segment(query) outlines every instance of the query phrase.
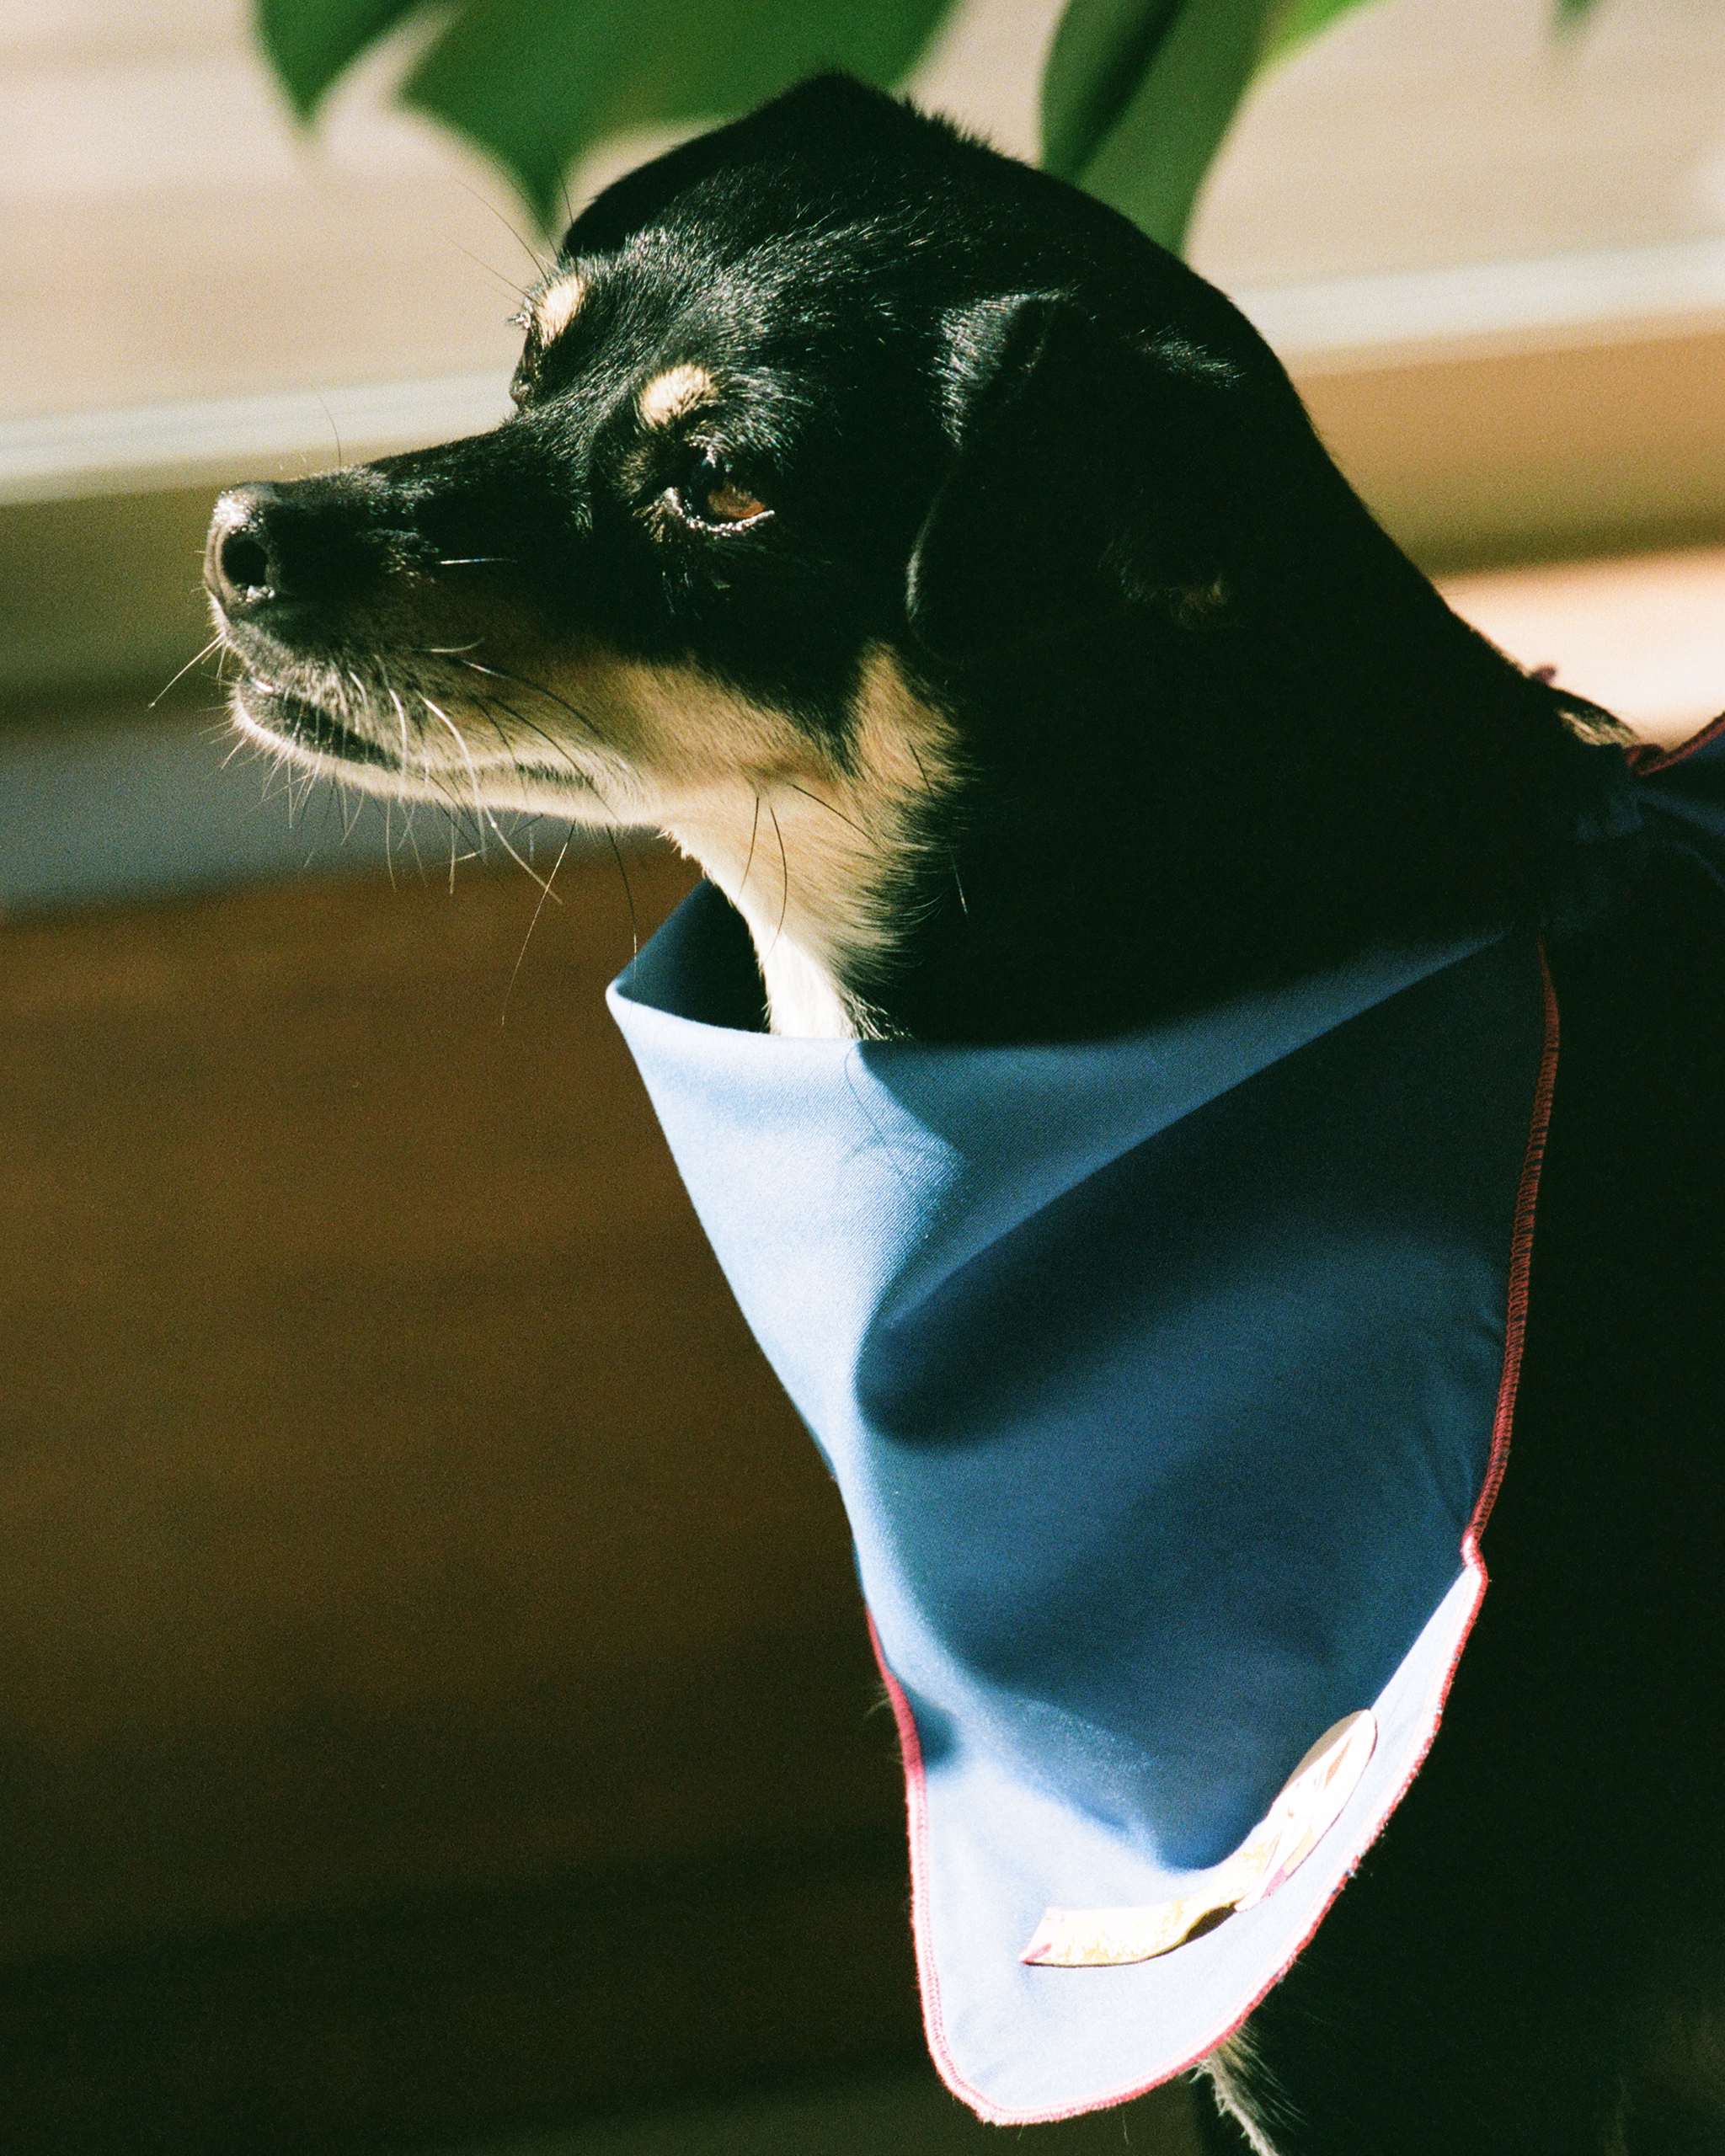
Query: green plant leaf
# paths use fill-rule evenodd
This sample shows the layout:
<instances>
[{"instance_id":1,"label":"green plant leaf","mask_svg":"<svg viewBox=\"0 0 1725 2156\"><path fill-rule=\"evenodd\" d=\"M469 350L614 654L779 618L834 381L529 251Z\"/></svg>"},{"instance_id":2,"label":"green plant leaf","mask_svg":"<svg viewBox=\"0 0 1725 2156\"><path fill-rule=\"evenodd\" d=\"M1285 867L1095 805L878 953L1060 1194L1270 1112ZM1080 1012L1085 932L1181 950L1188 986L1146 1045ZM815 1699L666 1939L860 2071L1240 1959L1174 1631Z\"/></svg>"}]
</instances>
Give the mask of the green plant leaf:
<instances>
[{"instance_id":1,"label":"green plant leaf","mask_svg":"<svg viewBox=\"0 0 1725 2156\"><path fill-rule=\"evenodd\" d=\"M1178 249L1183 239L1199 189L1255 75L1365 0L1071 0L1049 51L1042 96L1043 163L1047 168L1078 183L1122 211L1164 245Z\"/></svg>"},{"instance_id":2,"label":"green plant leaf","mask_svg":"<svg viewBox=\"0 0 1725 2156\"><path fill-rule=\"evenodd\" d=\"M403 100L462 132L510 173L547 231L563 216L563 175L582 153L610 135L633 126L721 119L747 109L812 72L835 67L888 86L908 72L952 3L946 0L472 0L407 81Z\"/></svg>"},{"instance_id":3,"label":"green plant leaf","mask_svg":"<svg viewBox=\"0 0 1725 2156\"><path fill-rule=\"evenodd\" d=\"M1367 0L1288 0L1279 17L1269 27L1263 61L1267 66L1288 56L1291 51L1322 31L1342 15L1353 12ZM1560 4L1577 4L1577 0L1560 0ZM1590 4L1590 0L1578 0L1581 6Z\"/></svg>"},{"instance_id":4,"label":"green plant leaf","mask_svg":"<svg viewBox=\"0 0 1725 2156\"><path fill-rule=\"evenodd\" d=\"M1161 0L1072 0L1055 39L1044 87L1044 140L1063 157L1059 170L1127 215L1163 245L1177 250L1183 241L1200 185L1263 57L1268 29L1283 0L1183 0L1170 8ZM1130 35L1135 11L1138 36Z\"/></svg>"},{"instance_id":5,"label":"green plant leaf","mask_svg":"<svg viewBox=\"0 0 1725 2156\"><path fill-rule=\"evenodd\" d=\"M1183 5L1185 0L1072 0L1063 13L1049 49L1041 88L1041 160L1045 170L1075 181L1130 102Z\"/></svg>"},{"instance_id":6,"label":"green plant leaf","mask_svg":"<svg viewBox=\"0 0 1725 2156\"><path fill-rule=\"evenodd\" d=\"M421 0L257 0L256 21L259 39L302 120L307 120L336 78L364 50L418 7Z\"/></svg>"}]
</instances>

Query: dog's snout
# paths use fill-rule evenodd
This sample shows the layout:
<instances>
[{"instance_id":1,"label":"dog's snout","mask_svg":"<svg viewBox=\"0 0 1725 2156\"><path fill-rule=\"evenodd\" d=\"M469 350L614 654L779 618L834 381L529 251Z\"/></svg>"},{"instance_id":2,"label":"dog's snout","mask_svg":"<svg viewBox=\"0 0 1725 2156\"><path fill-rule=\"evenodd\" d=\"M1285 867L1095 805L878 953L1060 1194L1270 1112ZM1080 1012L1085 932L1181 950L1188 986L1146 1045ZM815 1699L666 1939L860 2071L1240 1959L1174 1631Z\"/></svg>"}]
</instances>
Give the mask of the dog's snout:
<instances>
[{"instance_id":1,"label":"dog's snout","mask_svg":"<svg viewBox=\"0 0 1725 2156\"><path fill-rule=\"evenodd\" d=\"M271 516L279 504L280 489L264 483L227 489L216 502L206 547L205 579L206 587L231 617L246 616L294 595L292 569L286 558L280 515Z\"/></svg>"}]
</instances>

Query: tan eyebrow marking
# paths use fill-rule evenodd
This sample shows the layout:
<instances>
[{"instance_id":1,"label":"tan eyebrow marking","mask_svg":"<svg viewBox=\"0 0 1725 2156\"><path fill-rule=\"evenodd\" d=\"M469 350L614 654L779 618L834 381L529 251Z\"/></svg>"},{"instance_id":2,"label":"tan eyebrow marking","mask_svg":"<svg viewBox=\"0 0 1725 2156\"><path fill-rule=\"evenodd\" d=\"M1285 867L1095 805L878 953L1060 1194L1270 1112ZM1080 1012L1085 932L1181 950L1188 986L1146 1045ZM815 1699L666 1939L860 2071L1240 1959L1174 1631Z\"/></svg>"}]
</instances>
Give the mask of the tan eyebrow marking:
<instances>
[{"instance_id":1,"label":"tan eyebrow marking","mask_svg":"<svg viewBox=\"0 0 1725 2156\"><path fill-rule=\"evenodd\" d=\"M562 278L539 297L533 308L534 322L542 342L549 343L566 328L579 308L586 294L586 282L579 274L572 273Z\"/></svg>"},{"instance_id":2,"label":"tan eyebrow marking","mask_svg":"<svg viewBox=\"0 0 1725 2156\"><path fill-rule=\"evenodd\" d=\"M649 427L663 426L716 395L716 384L703 367L685 364L671 368L652 379L641 392L639 403L643 419Z\"/></svg>"}]
</instances>

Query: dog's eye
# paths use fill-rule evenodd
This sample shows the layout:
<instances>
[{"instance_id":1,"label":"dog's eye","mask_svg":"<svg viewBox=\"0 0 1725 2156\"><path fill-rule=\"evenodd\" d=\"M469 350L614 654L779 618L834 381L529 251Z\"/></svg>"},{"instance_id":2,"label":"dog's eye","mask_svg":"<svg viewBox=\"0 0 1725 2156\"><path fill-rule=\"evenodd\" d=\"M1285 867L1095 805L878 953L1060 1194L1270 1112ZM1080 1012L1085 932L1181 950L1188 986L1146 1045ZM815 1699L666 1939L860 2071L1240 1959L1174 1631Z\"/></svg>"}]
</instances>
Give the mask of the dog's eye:
<instances>
[{"instance_id":1,"label":"dog's eye","mask_svg":"<svg viewBox=\"0 0 1725 2156\"><path fill-rule=\"evenodd\" d=\"M711 451L704 451L676 494L684 514L696 522L721 527L739 526L753 522L770 514L767 505L729 473L722 460Z\"/></svg>"}]
</instances>

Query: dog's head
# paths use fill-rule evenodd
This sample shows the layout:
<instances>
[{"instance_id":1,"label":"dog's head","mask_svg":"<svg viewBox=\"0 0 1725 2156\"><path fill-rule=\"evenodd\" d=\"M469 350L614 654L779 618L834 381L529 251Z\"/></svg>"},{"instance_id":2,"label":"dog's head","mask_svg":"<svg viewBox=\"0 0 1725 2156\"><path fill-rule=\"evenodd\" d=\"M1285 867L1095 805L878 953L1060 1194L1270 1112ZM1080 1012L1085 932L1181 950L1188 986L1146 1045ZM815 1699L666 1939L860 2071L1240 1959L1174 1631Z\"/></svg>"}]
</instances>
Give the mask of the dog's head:
<instances>
[{"instance_id":1,"label":"dog's head","mask_svg":"<svg viewBox=\"0 0 1725 2156\"><path fill-rule=\"evenodd\" d=\"M726 889L755 930L778 1022L796 1029L1045 1033L1123 1021L1162 995L1224 985L1239 886L1268 900L1300 857L1334 846L1359 793L1349 759L1381 778L1434 718L1433 649L1455 676L1505 681L1514 672L1462 628L1368 520L1320 448L1277 361L1222 296L1098 204L854 83L814 83L629 175L585 211L526 307L514 416L488 435L288 485L237 488L217 504L206 573L221 629L244 668L234 710L248 734L369 790L669 830ZM1108 947L1074 993L1075 942L1087 916ZM1290 825L1326 761L1327 803L1304 832ZM1240 861L1215 859L1227 818L1245 822ZM1233 968L1260 970L1274 927Z\"/></svg>"}]
</instances>

